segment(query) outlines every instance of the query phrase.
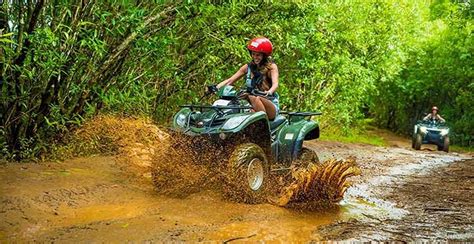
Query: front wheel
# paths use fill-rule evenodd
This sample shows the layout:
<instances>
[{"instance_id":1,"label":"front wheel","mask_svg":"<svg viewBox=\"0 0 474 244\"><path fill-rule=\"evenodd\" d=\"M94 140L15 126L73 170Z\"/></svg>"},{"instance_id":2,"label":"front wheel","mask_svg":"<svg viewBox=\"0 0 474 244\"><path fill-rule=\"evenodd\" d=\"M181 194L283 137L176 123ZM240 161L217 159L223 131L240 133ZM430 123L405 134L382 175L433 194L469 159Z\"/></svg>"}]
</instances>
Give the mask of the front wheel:
<instances>
[{"instance_id":1,"label":"front wheel","mask_svg":"<svg viewBox=\"0 0 474 244\"><path fill-rule=\"evenodd\" d=\"M420 150L422 142L422 138L421 134L417 134L416 137L415 144L414 146L415 150Z\"/></svg>"},{"instance_id":2,"label":"front wheel","mask_svg":"<svg viewBox=\"0 0 474 244\"><path fill-rule=\"evenodd\" d=\"M449 143L450 145L449 137L447 136L445 136L443 146L443 151L448 152L449 152Z\"/></svg>"},{"instance_id":3,"label":"front wheel","mask_svg":"<svg viewBox=\"0 0 474 244\"><path fill-rule=\"evenodd\" d=\"M232 153L229 160L226 178L227 178L227 186L225 190L226 195L236 201L250 203L257 203L265 200L265 189L268 181L269 167L267 158L262 148L256 144L252 143L244 143L236 147Z\"/></svg>"}]
</instances>

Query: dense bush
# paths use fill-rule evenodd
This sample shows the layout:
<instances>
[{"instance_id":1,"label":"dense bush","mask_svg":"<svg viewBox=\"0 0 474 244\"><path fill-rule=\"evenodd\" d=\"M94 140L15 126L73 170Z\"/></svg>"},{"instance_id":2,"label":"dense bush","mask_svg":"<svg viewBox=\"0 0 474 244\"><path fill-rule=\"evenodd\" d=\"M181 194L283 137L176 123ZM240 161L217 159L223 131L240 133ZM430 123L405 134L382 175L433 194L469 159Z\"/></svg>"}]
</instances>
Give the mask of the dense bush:
<instances>
[{"instance_id":1,"label":"dense bush","mask_svg":"<svg viewBox=\"0 0 474 244\"><path fill-rule=\"evenodd\" d=\"M147 114L164 123L181 103L196 102L205 84L216 83L230 76L239 66L249 61L249 55L244 46L250 38L260 35L269 37L275 45L274 58L279 66L281 77L281 101L284 109L299 110L320 110L324 111L323 126L331 124L348 131L354 121L365 116L373 116L383 125L395 130L406 132L416 118L432 104L436 103L458 133L468 137L473 134L472 84L472 10L469 2L435 1L431 4L420 1L366 0L358 4L341 1L264 2L188 3L177 2L109 1L34 0L30 1L1 1L0 26L0 62L1 85L0 142L3 156L23 158L48 150L47 145L60 138L63 133L99 111Z\"/></svg>"}]
</instances>

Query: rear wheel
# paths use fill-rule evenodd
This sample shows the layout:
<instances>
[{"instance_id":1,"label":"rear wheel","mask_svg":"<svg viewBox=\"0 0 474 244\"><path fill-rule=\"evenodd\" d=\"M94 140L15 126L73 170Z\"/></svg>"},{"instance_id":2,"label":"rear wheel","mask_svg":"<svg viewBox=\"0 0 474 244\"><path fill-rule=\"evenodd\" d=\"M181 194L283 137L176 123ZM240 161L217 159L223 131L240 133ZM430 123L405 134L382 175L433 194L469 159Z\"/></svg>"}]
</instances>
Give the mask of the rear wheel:
<instances>
[{"instance_id":1,"label":"rear wheel","mask_svg":"<svg viewBox=\"0 0 474 244\"><path fill-rule=\"evenodd\" d=\"M422 138L421 134L417 134L416 136L414 148L416 149L414 150L420 150L422 142Z\"/></svg>"},{"instance_id":2,"label":"rear wheel","mask_svg":"<svg viewBox=\"0 0 474 244\"><path fill-rule=\"evenodd\" d=\"M286 177L292 177L287 179L287 180L291 180L300 169L307 169L311 168L312 165L320 163L319 158L315 151L312 150L304 147L301 150L300 154L297 159L292 162L290 169L291 169L291 173L286 175Z\"/></svg>"},{"instance_id":3,"label":"rear wheel","mask_svg":"<svg viewBox=\"0 0 474 244\"><path fill-rule=\"evenodd\" d=\"M443 151L448 152L449 152L449 143L450 145L449 137L447 136L445 136L443 146Z\"/></svg>"},{"instance_id":4,"label":"rear wheel","mask_svg":"<svg viewBox=\"0 0 474 244\"><path fill-rule=\"evenodd\" d=\"M269 166L267 158L262 148L256 144L252 143L245 143L237 146L232 153L230 157L226 176L227 180L227 186L224 190L227 196L239 202L254 203L265 201L265 190L268 180Z\"/></svg>"},{"instance_id":5,"label":"rear wheel","mask_svg":"<svg viewBox=\"0 0 474 244\"><path fill-rule=\"evenodd\" d=\"M300 156L298 157L300 160L313 162L314 163L320 163L319 158L315 151L312 150L307 148L303 147L301 151Z\"/></svg>"},{"instance_id":6,"label":"rear wheel","mask_svg":"<svg viewBox=\"0 0 474 244\"><path fill-rule=\"evenodd\" d=\"M292 168L297 169L302 167L305 168L309 166L311 164L316 164L320 163L319 158L315 151L312 150L305 147L304 146L301 150L300 154L297 159L293 161L292 166Z\"/></svg>"}]
</instances>

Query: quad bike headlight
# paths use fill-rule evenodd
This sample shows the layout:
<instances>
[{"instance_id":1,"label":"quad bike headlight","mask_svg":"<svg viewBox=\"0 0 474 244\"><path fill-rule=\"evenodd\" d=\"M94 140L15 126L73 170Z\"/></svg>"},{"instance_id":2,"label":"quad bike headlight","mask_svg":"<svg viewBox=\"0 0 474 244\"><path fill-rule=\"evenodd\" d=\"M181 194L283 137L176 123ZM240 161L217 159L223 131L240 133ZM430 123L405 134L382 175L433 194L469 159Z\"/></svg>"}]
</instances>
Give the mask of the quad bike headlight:
<instances>
[{"instance_id":1,"label":"quad bike headlight","mask_svg":"<svg viewBox=\"0 0 474 244\"><path fill-rule=\"evenodd\" d=\"M227 130L231 130L239 126L247 117L248 116L237 116L232 118L231 118L227 121L225 123L222 127L222 129Z\"/></svg>"},{"instance_id":2,"label":"quad bike headlight","mask_svg":"<svg viewBox=\"0 0 474 244\"><path fill-rule=\"evenodd\" d=\"M442 136L444 136L448 134L449 133L449 129L441 129L440 134Z\"/></svg>"},{"instance_id":3,"label":"quad bike headlight","mask_svg":"<svg viewBox=\"0 0 474 244\"><path fill-rule=\"evenodd\" d=\"M181 113L181 114L178 115L176 119L176 124L182 127L184 127L186 124L187 117L186 115Z\"/></svg>"},{"instance_id":4,"label":"quad bike headlight","mask_svg":"<svg viewBox=\"0 0 474 244\"><path fill-rule=\"evenodd\" d=\"M424 126L420 127L420 132L424 134L428 133L427 132L427 127L422 127Z\"/></svg>"}]
</instances>

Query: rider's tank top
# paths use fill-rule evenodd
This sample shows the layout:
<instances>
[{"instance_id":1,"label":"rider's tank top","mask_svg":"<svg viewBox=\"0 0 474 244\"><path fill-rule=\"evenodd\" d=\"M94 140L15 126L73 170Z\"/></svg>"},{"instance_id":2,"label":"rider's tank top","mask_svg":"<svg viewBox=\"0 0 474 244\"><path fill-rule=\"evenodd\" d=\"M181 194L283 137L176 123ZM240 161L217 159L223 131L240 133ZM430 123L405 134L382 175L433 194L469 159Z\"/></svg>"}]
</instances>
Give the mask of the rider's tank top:
<instances>
[{"instance_id":1,"label":"rider's tank top","mask_svg":"<svg viewBox=\"0 0 474 244\"><path fill-rule=\"evenodd\" d=\"M257 88L257 89L262 91L266 91L270 89L272 85L272 81L270 76L268 74L270 71L270 67L273 62L268 63L261 67L257 67L257 65L252 62L251 61L248 65L247 74L247 86L253 88Z\"/></svg>"}]
</instances>

